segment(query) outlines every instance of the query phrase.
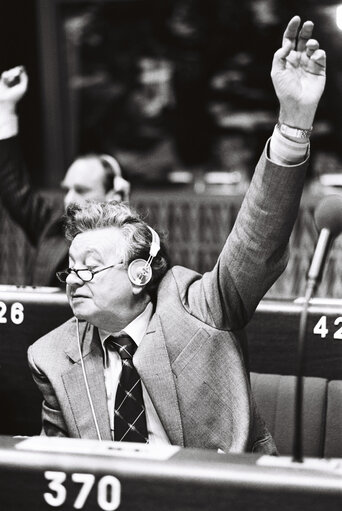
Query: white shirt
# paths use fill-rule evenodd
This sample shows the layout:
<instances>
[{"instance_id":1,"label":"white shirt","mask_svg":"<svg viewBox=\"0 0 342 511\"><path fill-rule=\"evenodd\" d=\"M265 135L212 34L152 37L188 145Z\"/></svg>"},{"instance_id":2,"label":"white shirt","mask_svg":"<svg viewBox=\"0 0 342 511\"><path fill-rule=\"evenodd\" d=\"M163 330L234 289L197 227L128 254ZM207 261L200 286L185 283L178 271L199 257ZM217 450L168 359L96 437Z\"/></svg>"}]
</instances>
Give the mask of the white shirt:
<instances>
[{"instance_id":1,"label":"white shirt","mask_svg":"<svg viewBox=\"0 0 342 511\"><path fill-rule=\"evenodd\" d=\"M122 368L122 363L119 354L114 350L106 350L104 343L108 337L119 332L112 333L99 329L99 334L104 354L104 373L107 396L107 402L112 438L114 438L114 412L115 398ZM149 441L150 444L164 443L171 444L165 431L150 397L142 381L141 383L145 408L146 421ZM148 324L151 318L153 307L151 301L141 314L125 327L121 332L124 332L131 337L138 347L140 344L146 332Z\"/></svg>"}]
</instances>

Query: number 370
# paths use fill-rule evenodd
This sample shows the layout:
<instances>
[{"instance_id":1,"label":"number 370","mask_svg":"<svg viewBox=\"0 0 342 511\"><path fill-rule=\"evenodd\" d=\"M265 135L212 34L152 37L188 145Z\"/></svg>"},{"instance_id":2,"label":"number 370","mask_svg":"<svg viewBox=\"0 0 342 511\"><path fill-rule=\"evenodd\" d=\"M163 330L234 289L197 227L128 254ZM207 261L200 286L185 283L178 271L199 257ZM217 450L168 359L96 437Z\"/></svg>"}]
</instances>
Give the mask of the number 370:
<instances>
[{"instance_id":1,"label":"number 370","mask_svg":"<svg viewBox=\"0 0 342 511\"><path fill-rule=\"evenodd\" d=\"M317 335L320 335L321 338L325 338L329 332L329 330L327 326L327 316L322 315L324 316L321 316L316 324L313 329L313 333ZM342 340L342 325L341 327L337 329L334 333L333 338L337 340ZM337 318L336 318L333 325L337 326L342 323L342 316Z\"/></svg>"},{"instance_id":2,"label":"number 370","mask_svg":"<svg viewBox=\"0 0 342 511\"><path fill-rule=\"evenodd\" d=\"M104 511L114 511L119 507L121 498L121 485L119 480L113 476L109 475L105 475L98 480L97 485L97 503L100 509ZM63 505L67 498L67 489L64 484L67 478L67 474L63 472L51 471L46 471L44 474L45 478L50 481L48 486L52 493L48 492L44 493L44 499L49 506L53 507L58 507ZM82 509L86 503L89 494L93 487L95 482L95 475L88 473L72 473L71 478L72 482L81 484L81 487L73 505L74 509Z\"/></svg>"}]
</instances>

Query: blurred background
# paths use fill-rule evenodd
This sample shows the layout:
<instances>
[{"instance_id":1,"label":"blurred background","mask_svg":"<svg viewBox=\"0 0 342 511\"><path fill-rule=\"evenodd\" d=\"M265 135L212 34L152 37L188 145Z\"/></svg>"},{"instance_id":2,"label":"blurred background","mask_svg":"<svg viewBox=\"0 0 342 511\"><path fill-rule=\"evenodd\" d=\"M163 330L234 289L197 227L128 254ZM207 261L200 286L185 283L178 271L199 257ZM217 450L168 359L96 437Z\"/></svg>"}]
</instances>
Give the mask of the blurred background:
<instances>
[{"instance_id":1,"label":"blurred background","mask_svg":"<svg viewBox=\"0 0 342 511\"><path fill-rule=\"evenodd\" d=\"M299 217L291 241L292 251L288 269L268 293L270 297L297 297L303 292L304 279L317 237L312 212L322 195L342 192L342 4L329 0L164 0L12 0L3 3L0 24L0 72L20 64L25 65L30 81L28 93L19 106L21 142L33 184L53 200L58 200L59 184L71 162L81 152L92 151L115 154L132 184L132 202L153 226L168 233L168 242L173 263L185 265L202 272L212 267L233 223L260 153L276 122L278 105L271 82L270 72L273 53L280 46L282 33L289 19L295 14L315 22L315 35L328 55L328 75L326 91L320 105L312 137L312 157ZM0 204L0 284L25 284L25 263L34 257L34 251ZM342 241L338 239L331 253L319 295L342 298L342 282L341 269Z\"/></svg>"}]
</instances>

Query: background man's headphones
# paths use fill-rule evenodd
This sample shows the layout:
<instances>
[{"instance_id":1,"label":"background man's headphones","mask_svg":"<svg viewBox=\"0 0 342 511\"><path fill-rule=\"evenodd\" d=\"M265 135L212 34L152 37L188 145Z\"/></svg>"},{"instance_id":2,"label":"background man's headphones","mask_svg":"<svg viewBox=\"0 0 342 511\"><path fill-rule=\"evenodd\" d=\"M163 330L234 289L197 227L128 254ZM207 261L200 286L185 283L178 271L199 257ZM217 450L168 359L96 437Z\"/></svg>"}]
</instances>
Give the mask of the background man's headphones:
<instances>
[{"instance_id":1,"label":"background man's headphones","mask_svg":"<svg viewBox=\"0 0 342 511\"><path fill-rule=\"evenodd\" d=\"M130 189L130 184L127 180L122 177L122 171L121 167L118 162L113 156L106 154L100 154L98 157L107 175L111 181L111 185L107 192L107 200L129 201Z\"/></svg>"},{"instance_id":2,"label":"background man's headphones","mask_svg":"<svg viewBox=\"0 0 342 511\"><path fill-rule=\"evenodd\" d=\"M112 156L107 154L101 154L100 153L99 158L101 162L107 164L107 166L109 166L113 173L113 177L117 176L122 177L122 173L121 168L119 164L116 159Z\"/></svg>"},{"instance_id":3,"label":"background man's headphones","mask_svg":"<svg viewBox=\"0 0 342 511\"><path fill-rule=\"evenodd\" d=\"M128 268L128 276L132 284L139 286L144 286L151 280L152 276L152 270L151 266L153 259L158 253L160 249L160 239L158 234L152 228L148 226L148 227L152 234L152 241L150 247L149 256L147 260L143 259L136 259L131 262Z\"/></svg>"}]
</instances>

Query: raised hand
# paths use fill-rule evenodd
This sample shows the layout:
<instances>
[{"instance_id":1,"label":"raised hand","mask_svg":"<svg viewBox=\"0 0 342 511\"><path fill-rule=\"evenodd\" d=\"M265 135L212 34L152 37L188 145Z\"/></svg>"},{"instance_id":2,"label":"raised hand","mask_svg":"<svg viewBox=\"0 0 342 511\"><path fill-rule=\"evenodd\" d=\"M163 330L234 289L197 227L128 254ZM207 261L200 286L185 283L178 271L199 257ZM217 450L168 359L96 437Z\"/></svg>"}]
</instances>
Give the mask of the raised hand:
<instances>
[{"instance_id":1,"label":"raised hand","mask_svg":"<svg viewBox=\"0 0 342 511\"><path fill-rule=\"evenodd\" d=\"M26 93L28 85L28 77L26 72L23 66L19 66L3 72L1 75L0 84L0 102L2 105L6 104L10 106L15 106L16 104L23 96Z\"/></svg>"},{"instance_id":2,"label":"raised hand","mask_svg":"<svg viewBox=\"0 0 342 511\"><path fill-rule=\"evenodd\" d=\"M326 56L324 50L320 49L318 41L311 38L314 24L310 21L306 21L300 30L301 19L296 15L290 21L284 33L282 47L275 53L272 65L271 77L280 105L279 121L297 128L308 129L312 126L317 107L325 86L326 74Z\"/></svg>"}]
</instances>

